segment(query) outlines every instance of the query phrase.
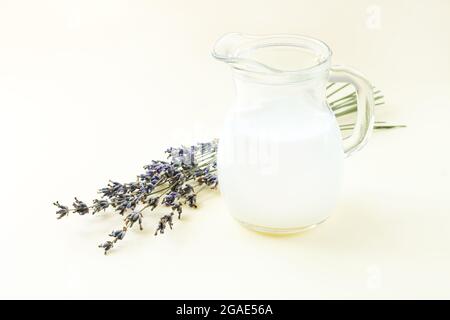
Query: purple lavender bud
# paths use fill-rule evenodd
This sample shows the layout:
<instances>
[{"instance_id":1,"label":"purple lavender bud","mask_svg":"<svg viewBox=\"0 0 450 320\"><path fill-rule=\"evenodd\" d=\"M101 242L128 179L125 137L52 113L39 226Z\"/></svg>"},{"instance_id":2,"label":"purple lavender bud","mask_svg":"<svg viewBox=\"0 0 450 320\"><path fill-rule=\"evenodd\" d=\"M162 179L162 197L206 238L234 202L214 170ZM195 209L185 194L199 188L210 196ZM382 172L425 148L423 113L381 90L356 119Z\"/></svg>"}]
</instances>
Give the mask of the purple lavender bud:
<instances>
[{"instance_id":1,"label":"purple lavender bud","mask_svg":"<svg viewBox=\"0 0 450 320\"><path fill-rule=\"evenodd\" d=\"M52 203L60 209L58 210L57 210L56 214L60 216L57 217L57 219L61 219L63 217L68 215L69 211L68 207L60 204L58 200L57 202Z\"/></svg>"},{"instance_id":2,"label":"purple lavender bud","mask_svg":"<svg viewBox=\"0 0 450 320\"><path fill-rule=\"evenodd\" d=\"M76 212L82 215L89 213L89 209L87 205L83 202L79 200L75 197L75 200L73 204L74 210L74 212Z\"/></svg>"},{"instance_id":3,"label":"purple lavender bud","mask_svg":"<svg viewBox=\"0 0 450 320\"><path fill-rule=\"evenodd\" d=\"M159 201L159 197L152 197L148 200L148 204L152 211L153 210L157 207Z\"/></svg>"},{"instance_id":4,"label":"purple lavender bud","mask_svg":"<svg viewBox=\"0 0 450 320\"><path fill-rule=\"evenodd\" d=\"M94 214L102 210L106 210L109 206L110 205L108 201L106 200L100 200L97 199L93 200L93 210L92 214Z\"/></svg>"},{"instance_id":5,"label":"purple lavender bud","mask_svg":"<svg viewBox=\"0 0 450 320\"><path fill-rule=\"evenodd\" d=\"M125 237L127 229L125 226L122 230L117 230L113 231L108 235L115 238L115 241L120 240L121 240Z\"/></svg>"},{"instance_id":6,"label":"purple lavender bud","mask_svg":"<svg viewBox=\"0 0 450 320\"><path fill-rule=\"evenodd\" d=\"M192 194L186 197L186 202L188 203L189 207L197 208L196 201L196 195L194 194Z\"/></svg>"},{"instance_id":7,"label":"purple lavender bud","mask_svg":"<svg viewBox=\"0 0 450 320\"><path fill-rule=\"evenodd\" d=\"M100 248L104 249L104 254L106 255L109 250L113 248L113 242L109 241L107 241L103 243L98 246Z\"/></svg>"}]
</instances>

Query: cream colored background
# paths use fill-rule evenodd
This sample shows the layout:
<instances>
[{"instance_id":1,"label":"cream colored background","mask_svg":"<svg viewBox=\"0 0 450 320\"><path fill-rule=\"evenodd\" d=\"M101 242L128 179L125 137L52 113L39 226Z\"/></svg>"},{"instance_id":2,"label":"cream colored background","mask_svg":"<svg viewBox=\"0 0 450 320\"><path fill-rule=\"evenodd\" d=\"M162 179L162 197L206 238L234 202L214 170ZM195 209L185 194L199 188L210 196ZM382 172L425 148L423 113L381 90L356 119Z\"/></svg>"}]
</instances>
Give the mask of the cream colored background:
<instances>
[{"instance_id":1,"label":"cream colored background","mask_svg":"<svg viewBox=\"0 0 450 320\"><path fill-rule=\"evenodd\" d=\"M1 139L0 174L1 219L0 240L0 298L395 298L450 298L450 142L450 47L448 38L450 2L445 0L421 1L197 1L40 1L0 0L0 135ZM156 238L152 236L157 218L146 215L144 232L132 231L107 258L96 245L107 239L107 234L121 223L119 217L106 214L82 217L73 215L57 222L52 203L55 199L69 204L75 195L87 200L96 197L95 191L109 180L130 181L150 159L160 158L165 147L216 137L233 94L230 70L210 57L211 44L222 34L231 31L259 34L276 33L296 33L310 35L326 41L334 51L333 63L348 64L362 71L385 92L387 103L377 114L379 119L408 124L409 128L377 133L364 150L346 161L345 184L341 200L331 219L317 229L299 236L275 238L261 235L242 229L227 213L218 193L204 196L201 208L186 214L173 231Z\"/></svg>"}]
</instances>

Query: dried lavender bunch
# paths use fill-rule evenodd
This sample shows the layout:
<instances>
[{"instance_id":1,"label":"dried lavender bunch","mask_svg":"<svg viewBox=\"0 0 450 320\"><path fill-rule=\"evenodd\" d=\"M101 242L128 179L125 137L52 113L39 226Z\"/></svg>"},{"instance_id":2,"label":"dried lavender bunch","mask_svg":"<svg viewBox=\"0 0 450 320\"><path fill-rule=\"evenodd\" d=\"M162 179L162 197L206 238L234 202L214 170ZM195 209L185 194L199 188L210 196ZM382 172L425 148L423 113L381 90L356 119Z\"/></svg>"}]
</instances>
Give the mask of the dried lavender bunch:
<instances>
[{"instance_id":1,"label":"dried lavender bunch","mask_svg":"<svg viewBox=\"0 0 450 320\"><path fill-rule=\"evenodd\" d=\"M90 206L76 198L70 208L57 202L53 203L58 209L56 213L58 220L72 212L84 215L90 212L94 214L112 207L114 212L125 216L124 223L122 227L112 231L109 236L114 239L106 241L98 246L107 254L118 240L123 240L128 230L137 224L142 231L144 214L147 209L152 211L158 207L166 209L166 213L160 218L155 231L155 235L164 233L167 226L172 230L174 217L181 219L183 207L187 205L192 208L197 208L197 193L206 188L216 189L218 182L216 172L216 154L218 140L206 143L200 143L194 146L167 149L168 161L155 161L144 167L145 172L138 176L136 181L124 184L112 181L105 187L99 190L100 199L94 199ZM332 111L339 117L356 112L357 104L357 96L355 90L347 84L343 85L332 83L327 87L327 98ZM392 125L378 120L375 124L374 129L387 129L399 127L403 125ZM379 90L374 89L375 106L384 105L383 96ZM355 127L353 123L339 125L342 131L349 130Z\"/></svg>"},{"instance_id":2,"label":"dried lavender bunch","mask_svg":"<svg viewBox=\"0 0 450 320\"><path fill-rule=\"evenodd\" d=\"M100 198L93 200L90 206L76 197L71 208L56 202L58 219L67 216L72 212L82 215L89 213L95 214L111 207L115 213L125 216L123 227L113 231L108 235L114 239L103 243L98 246L103 249L105 254L112 249L118 240L123 240L128 230L137 224L142 231L143 227L144 210L152 211L159 206L168 211L161 217L155 231L155 235L164 233L167 226L172 229L174 215L180 220L184 206L197 208L197 193L206 188L215 189L218 184L216 173L216 162L217 140L206 143L200 143L191 147L170 148L165 151L168 155L168 161L154 161L144 167L145 172L137 176L136 181L122 184L111 180L106 187L99 189Z\"/></svg>"}]
</instances>

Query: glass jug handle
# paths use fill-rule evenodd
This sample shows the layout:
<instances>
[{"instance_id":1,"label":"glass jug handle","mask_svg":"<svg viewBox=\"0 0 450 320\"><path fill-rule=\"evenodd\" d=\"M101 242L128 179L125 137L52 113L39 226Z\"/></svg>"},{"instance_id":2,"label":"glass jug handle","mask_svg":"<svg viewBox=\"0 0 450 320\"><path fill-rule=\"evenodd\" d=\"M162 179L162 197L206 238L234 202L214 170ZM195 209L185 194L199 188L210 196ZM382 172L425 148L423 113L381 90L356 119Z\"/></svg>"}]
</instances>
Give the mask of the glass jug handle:
<instances>
[{"instance_id":1,"label":"glass jug handle","mask_svg":"<svg viewBox=\"0 0 450 320\"><path fill-rule=\"evenodd\" d=\"M333 66L330 70L330 76L329 80L333 82L343 82L352 84L355 87L357 95L357 116L355 125L351 135L343 140L343 146L345 155L348 157L354 152L360 150L367 142L372 132L374 124L374 107L373 88L369 81L357 71L345 66Z\"/></svg>"}]
</instances>

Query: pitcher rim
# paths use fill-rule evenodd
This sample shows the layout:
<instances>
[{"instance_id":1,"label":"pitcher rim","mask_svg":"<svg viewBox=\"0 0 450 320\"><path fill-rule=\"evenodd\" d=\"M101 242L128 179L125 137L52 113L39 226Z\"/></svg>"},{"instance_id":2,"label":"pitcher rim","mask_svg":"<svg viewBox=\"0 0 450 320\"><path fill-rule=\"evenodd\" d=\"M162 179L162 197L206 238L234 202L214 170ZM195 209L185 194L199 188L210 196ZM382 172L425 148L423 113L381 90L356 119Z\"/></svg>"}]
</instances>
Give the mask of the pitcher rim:
<instances>
[{"instance_id":1,"label":"pitcher rim","mask_svg":"<svg viewBox=\"0 0 450 320\"><path fill-rule=\"evenodd\" d=\"M215 43L212 52L212 56L216 59L228 63L234 69L255 74L277 76L275 75L286 76L304 75L324 71L329 68L332 55L332 50L324 41L308 36L297 34L288 34L284 33L276 34L261 34L259 35L236 32L224 33ZM300 48L305 48L311 51L319 58L317 63L307 67L290 70L284 70L276 68L255 60L239 57L239 50L240 46L237 46L231 54L221 54L218 50L220 44L224 39L235 36L240 37L243 39L249 39L254 42L250 49L254 50L266 47L277 46L288 46ZM243 68L242 65L253 66L262 70Z\"/></svg>"}]
</instances>

